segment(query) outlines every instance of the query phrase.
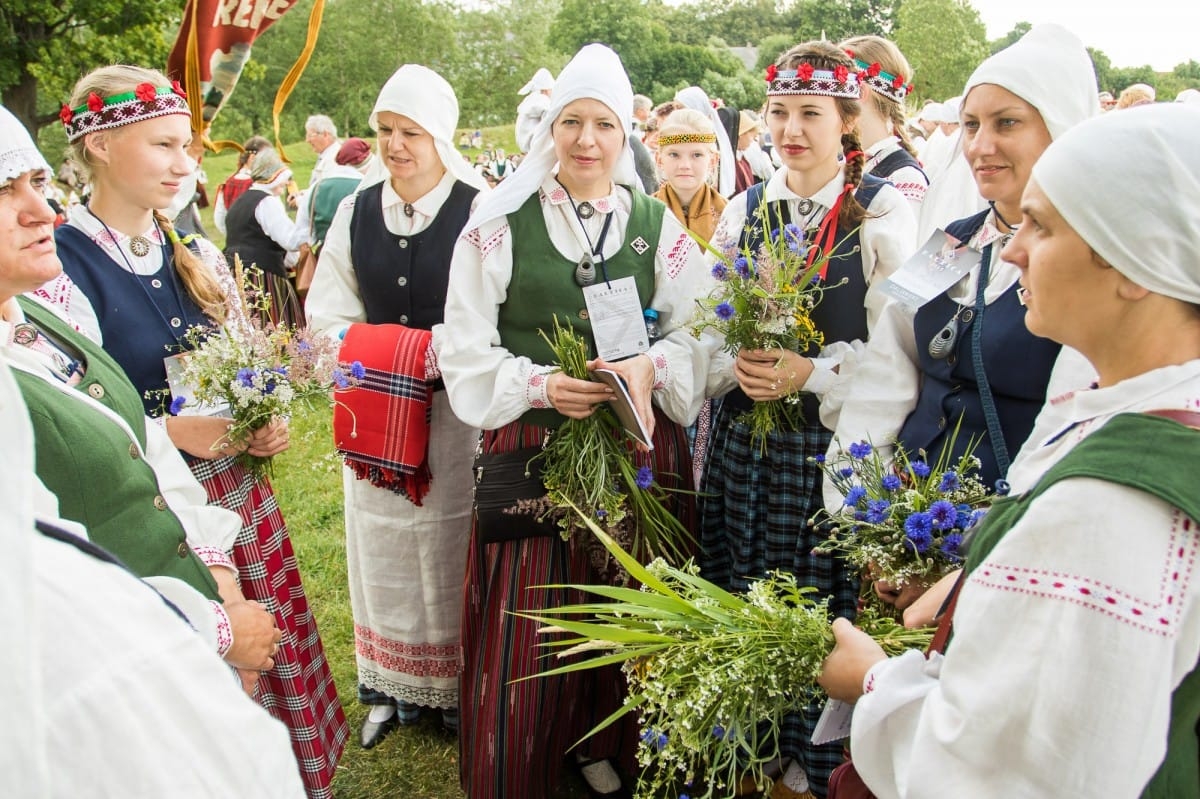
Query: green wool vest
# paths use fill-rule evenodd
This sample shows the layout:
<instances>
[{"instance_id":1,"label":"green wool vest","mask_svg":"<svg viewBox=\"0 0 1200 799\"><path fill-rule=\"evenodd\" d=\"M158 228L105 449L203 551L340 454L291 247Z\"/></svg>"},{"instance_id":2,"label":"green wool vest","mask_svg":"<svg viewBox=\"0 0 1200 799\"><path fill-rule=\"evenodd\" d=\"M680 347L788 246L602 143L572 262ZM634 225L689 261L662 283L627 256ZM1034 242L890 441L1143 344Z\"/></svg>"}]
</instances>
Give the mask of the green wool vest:
<instances>
[{"instance_id":1,"label":"green wool vest","mask_svg":"<svg viewBox=\"0 0 1200 799\"><path fill-rule=\"evenodd\" d=\"M1196 474L1200 474L1200 433L1171 420L1143 414L1118 414L1052 467L1028 494L996 500L971 541L965 567L968 574L980 565L1007 532L1018 523L1034 500L1057 481L1077 477L1093 478L1132 487L1158 497L1184 512L1195 522L1200 522L1200 498L1197 494ZM1174 691L1166 757L1142 794L1143 799L1176 799L1200 795L1200 667L1189 673Z\"/></svg>"},{"instance_id":2,"label":"green wool vest","mask_svg":"<svg viewBox=\"0 0 1200 799\"><path fill-rule=\"evenodd\" d=\"M96 409L72 399L43 379L14 368L34 428L37 476L57 498L62 517L84 524L92 541L110 551L140 577L163 576L177 577L211 599L219 599L216 584L209 570L188 545L183 525L161 496L154 471L141 455L145 445L145 422L142 401L120 367L100 347L68 327L51 312L21 297L19 301L28 319L53 340L81 354L87 373L76 389L101 402L125 420L137 439L136 445L120 427Z\"/></svg>"},{"instance_id":3,"label":"green wool vest","mask_svg":"<svg viewBox=\"0 0 1200 799\"><path fill-rule=\"evenodd\" d=\"M582 289L574 281L577 262L560 255L551 241L542 211L539 196L536 192L508 220L512 238L512 273L507 292L508 300L499 307L498 330L503 346L515 355L528 357L536 364L554 364L555 356L538 331L552 335L554 317L558 316L560 324L569 323L588 343L589 357L595 358L595 347ZM666 206L638 191L632 191L632 209L623 246L604 263L610 280L633 276L643 308L647 307L654 294L656 249ZM532 409L520 418L524 423L557 428L567 419L553 409ZM648 245L640 254L632 245L639 237ZM603 279L597 262L597 280Z\"/></svg>"}]
</instances>

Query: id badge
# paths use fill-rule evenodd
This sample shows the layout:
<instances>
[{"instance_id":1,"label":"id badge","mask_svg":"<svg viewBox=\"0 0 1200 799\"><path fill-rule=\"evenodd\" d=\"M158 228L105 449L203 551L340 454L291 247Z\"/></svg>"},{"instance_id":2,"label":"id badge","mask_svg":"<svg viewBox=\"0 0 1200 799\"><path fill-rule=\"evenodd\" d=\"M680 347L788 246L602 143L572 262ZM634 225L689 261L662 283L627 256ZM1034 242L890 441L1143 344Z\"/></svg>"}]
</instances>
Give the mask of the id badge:
<instances>
[{"instance_id":1,"label":"id badge","mask_svg":"<svg viewBox=\"0 0 1200 799\"><path fill-rule=\"evenodd\" d=\"M981 253L938 228L921 248L879 287L882 292L915 310L943 293L981 262Z\"/></svg>"},{"instance_id":2,"label":"id badge","mask_svg":"<svg viewBox=\"0 0 1200 799\"><path fill-rule=\"evenodd\" d=\"M631 276L607 282L600 282L582 289L599 358L609 362L646 352L649 348L642 306L635 279Z\"/></svg>"}]
</instances>

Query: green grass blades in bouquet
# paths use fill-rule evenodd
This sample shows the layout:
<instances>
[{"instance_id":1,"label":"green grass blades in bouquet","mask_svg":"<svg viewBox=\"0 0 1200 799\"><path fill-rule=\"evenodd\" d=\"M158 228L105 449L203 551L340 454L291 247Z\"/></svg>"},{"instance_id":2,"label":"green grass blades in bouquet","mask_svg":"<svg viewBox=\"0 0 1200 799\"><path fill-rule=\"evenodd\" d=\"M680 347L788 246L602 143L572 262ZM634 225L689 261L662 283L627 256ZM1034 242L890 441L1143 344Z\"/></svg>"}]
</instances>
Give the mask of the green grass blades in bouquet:
<instances>
[{"instance_id":1,"label":"green grass blades in bouquet","mask_svg":"<svg viewBox=\"0 0 1200 799\"><path fill-rule=\"evenodd\" d=\"M973 454L975 442L971 442L962 456L952 462L950 458L958 432L957 427L936 463L928 463L922 450L912 457L897 445L894 463L890 463L867 442L857 442L828 460L815 459L843 497L843 504L834 514L822 509L812 521L832 526L831 536L817 551L840 554L852 566L899 587L914 582L930 584L961 565L964 555L962 548L964 534L982 515L991 498L988 490L978 478L980 462Z\"/></svg>"},{"instance_id":2,"label":"green grass blades in bouquet","mask_svg":"<svg viewBox=\"0 0 1200 799\"><path fill-rule=\"evenodd\" d=\"M542 477L547 490L547 498L537 510L555 520L565 537L588 530L574 508L586 509L599 525L645 558L662 557L681 563L690 547L691 535L669 508L671 490L663 487L654 472L650 453L637 452L613 410L602 404L588 418L568 420L550 434L541 453ZM589 380L587 342L568 324L562 324L555 316L552 336L540 331L554 353L559 370L571 378Z\"/></svg>"},{"instance_id":3,"label":"green grass blades in bouquet","mask_svg":"<svg viewBox=\"0 0 1200 799\"><path fill-rule=\"evenodd\" d=\"M702 242L717 259L711 271L718 284L709 296L698 300L698 310L691 323L692 333L697 336L709 330L723 337L725 350L733 356L743 349L780 349L803 353L820 348L824 341L822 332L816 329L811 316L826 290L832 287L821 279L829 260L812 241L815 231L804 231L794 224L783 224L770 210L772 204L763 202L747 225L760 225L762 245L754 252L747 245L726 253ZM802 418L799 393L777 400L759 401L738 420L751 428L753 441L762 449L769 434L783 427L795 427Z\"/></svg>"},{"instance_id":4,"label":"green grass blades in bouquet","mask_svg":"<svg viewBox=\"0 0 1200 799\"><path fill-rule=\"evenodd\" d=\"M366 372L360 362L345 365L338 363L338 344L328 337L312 334L305 328L263 322L269 297L252 289L247 272L236 262L235 277L242 314L232 313L217 328L194 326L186 332L180 377L186 393L175 394L168 411L173 415L186 414L192 407L222 408L231 419L226 437L241 463L259 476L270 473L272 459L252 455L243 451L253 432L276 419L291 417L299 403L308 404L317 399L327 401L331 390L347 388L360 381Z\"/></svg>"},{"instance_id":5,"label":"green grass blades in bouquet","mask_svg":"<svg viewBox=\"0 0 1200 799\"><path fill-rule=\"evenodd\" d=\"M590 658L547 670L547 675L622 663L629 687L624 706L588 734L594 734L628 713L636 713L642 733L637 755L643 769L636 794L643 799L686 796L699 799L730 796L745 776L765 787L764 765L778 756L777 736L785 714L799 711L821 692L816 681L834 644L827 603L812 601L810 588L799 587L793 577L780 573L752 584L747 593L734 595L699 577L694 563L677 568L659 560L645 567L592 524L593 532L643 587L571 586L609 601L550 609L527 617L549 625L540 632L561 637L542 644L563 659L586 654ZM892 655L929 644L930 631L908 631L889 619L872 616L858 622Z\"/></svg>"}]
</instances>

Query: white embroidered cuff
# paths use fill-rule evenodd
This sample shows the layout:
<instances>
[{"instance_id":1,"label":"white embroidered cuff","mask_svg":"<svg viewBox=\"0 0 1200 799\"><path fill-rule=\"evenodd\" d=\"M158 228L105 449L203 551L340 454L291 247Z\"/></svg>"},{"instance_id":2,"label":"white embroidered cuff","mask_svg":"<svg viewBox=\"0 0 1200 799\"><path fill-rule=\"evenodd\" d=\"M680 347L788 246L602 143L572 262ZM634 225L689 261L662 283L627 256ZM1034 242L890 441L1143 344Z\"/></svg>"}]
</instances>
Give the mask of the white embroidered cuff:
<instances>
[{"instance_id":1,"label":"white embroidered cuff","mask_svg":"<svg viewBox=\"0 0 1200 799\"><path fill-rule=\"evenodd\" d=\"M218 653L223 658L233 644L233 635L231 623L228 616L220 602L214 601L209 602L217 619L216 625Z\"/></svg>"},{"instance_id":2,"label":"white embroidered cuff","mask_svg":"<svg viewBox=\"0 0 1200 799\"><path fill-rule=\"evenodd\" d=\"M427 348L424 359L425 375L425 380L430 383L442 377L435 350L431 341Z\"/></svg>"},{"instance_id":3,"label":"white embroidered cuff","mask_svg":"<svg viewBox=\"0 0 1200 799\"><path fill-rule=\"evenodd\" d=\"M552 407L548 397L548 377L556 370L552 367L546 366L533 366L529 376L526 387L526 399L530 408L541 409Z\"/></svg>"},{"instance_id":4,"label":"white embroidered cuff","mask_svg":"<svg viewBox=\"0 0 1200 799\"><path fill-rule=\"evenodd\" d=\"M654 382L652 389L657 391L667 388L671 383L671 379L672 375L668 359L660 353L648 352L646 354L651 360L654 367Z\"/></svg>"},{"instance_id":5,"label":"white embroidered cuff","mask_svg":"<svg viewBox=\"0 0 1200 799\"><path fill-rule=\"evenodd\" d=\"M203 563L208 566L222 566L228 568L237 574L237 568L232 559L229 553L222 549L215 547L193 547L193 550Z\"/></svg>"}]
</instances>

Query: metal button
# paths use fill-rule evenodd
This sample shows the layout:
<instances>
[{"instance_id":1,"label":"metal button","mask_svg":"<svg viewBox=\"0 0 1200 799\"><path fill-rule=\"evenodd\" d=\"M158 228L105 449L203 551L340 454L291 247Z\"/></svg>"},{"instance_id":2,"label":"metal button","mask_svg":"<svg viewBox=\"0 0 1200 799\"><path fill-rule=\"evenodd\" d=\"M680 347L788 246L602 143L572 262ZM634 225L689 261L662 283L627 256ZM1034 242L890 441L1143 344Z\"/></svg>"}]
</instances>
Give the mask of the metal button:
<instances>
[{"instance_id":1,"label":"metal button","mask_svg":"<svg viewBox=\"0 0 1200 799\"><path fill-rule=\"evenodd\" d=\"M939 429L945 429L947 425L947 421L944 416L939 418L938 425Z\"/></svg>"},{"instance_id":2,"label":"metal button","mask_svg":"<svg viewBox=\"0 0 1200 799\"><path fill-rule=\"evenodd\" d=\"M399 320L401 324L406 324L408 323L408 319L407 315L400 315Z\"/></svg>"},{"instance_id":3,"label":"metal button","mask_svg":"<svg viewBox=\"0 0 1200 799\"><path fill-rule=\"evenodd\" d=\"M948 365L952 367L956 364L957 360L957 356L953 353L952 353L946 357L946 361Z\"/></svg>"},{"instance_id":4,"label":"metal button","mask_svg":"<svg viewBox=\"0 0 1200 799\"><path fill-rule=\"evenodd\" d=\"M399 240L399 244L400 248L404 249L408 247L408 240L403 238Z\"/></svg>"},{"instance_id":5,"label":"metal button","mask_svg":"<svg viewBox=\"0 0 1200 799\"><path fill-rule=\"evenodd\" d=\"M189 547L185 542L181 542L177 549L177 553L180 558L187 558L189 554Z\"/></svg>"},{"instance_id":6,"label":"metal button","mask_svg":"<svg viewBox=\"0 0 1200 799\"><path fill-rule=\"evenodd\" d=\"M961 320L963 324L967 324L973 319L974 313L973 309L965 309L961 315Z\"/></svg>"},{"instance_id":7,"label":"metal button","mask_svg":"<svg viewBox=\"0 0 1200 799\"><path fill-rule=\"evenodd\" d=\"M155 508L160 511L164 511L168 508L165 498L160 495L156 495L153 501Z\"/></svg>"},{"instance_id":8,"label":"metal button","mask_svg":"<svg viewBox=\"0 0 1200 799\"><path fill-rule=\"evenodd\" d=\"M138 447L136 443L131 443L129 447L129 454L131 458L135 460L139 459L140 455Z\"/></svg>"},{"instance_id":9,"label":"metal button","mask_svg":"<svg viewBox=\"0 0 1200 799\"><path fill-rule=\"evenodd\" d=\"M399 286L403 287L407 285L407 277L402 276L398 278L397 283Z\"/></svg>"},{"instance_id":10,"label":"metal button","mask_svg":"<svg viewBox=\"0 0 1200 799\"><path fill-rule=\"evenodd\" d=\"M170 323L173 328L178 328L181 324L180 318L176 317L171 317Z\"/></svg>"},{"instance_id":11,"label":"metal button","mask_svg":"<svg viewBox=\"0 0 1200 799\"><path fill-rule=\"evenodd\" d=\"M580 319L585 321L589 319L589 311L585 308L578 311L578 316Z\"/></svg>"},{"instance_id":12,"label":"metal button","mask_svg":"<svg viewBox=\"0 0 1200 799\"><path fill-rule=\"evenodd\" d=\"M151 286L156 289L162 287L162 281L156 278L151 280Z\"/></svg>"},{"instance_id":13,"label":"metal button","mask_svg":"<svg viewBox=\"0 0 1200 799\"><path fill-rule=\"evenodd\" d=\"M88 387L88 394L95 399L102 399L106 394L104 387L98 383L94 383Z\"/></svg>"}]
</instances>

